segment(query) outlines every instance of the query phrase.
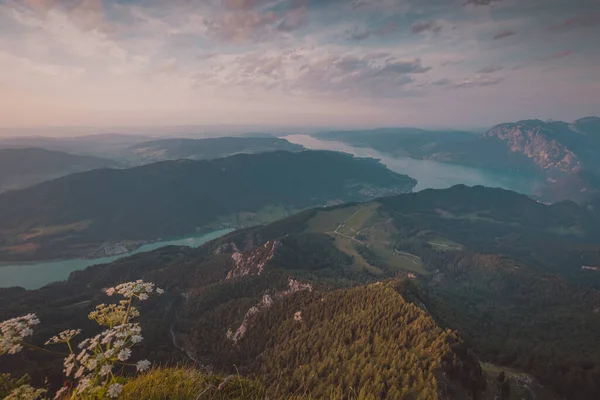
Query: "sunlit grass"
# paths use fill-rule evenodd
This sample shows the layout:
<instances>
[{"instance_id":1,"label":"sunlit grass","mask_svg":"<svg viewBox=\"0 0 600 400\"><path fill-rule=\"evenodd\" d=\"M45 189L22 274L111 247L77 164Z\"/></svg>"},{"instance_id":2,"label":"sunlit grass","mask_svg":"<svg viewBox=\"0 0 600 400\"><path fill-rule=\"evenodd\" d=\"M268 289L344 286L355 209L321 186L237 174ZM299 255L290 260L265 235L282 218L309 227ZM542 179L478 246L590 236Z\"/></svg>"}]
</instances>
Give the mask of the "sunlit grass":
<instances>
[{"instance_id":1,"label":"sunlit grass","mask_svg":"<svg viewBox=\"0 0 600 400\"><path fill-rule=\"evenodd\" d=\"M122 399L139 400L161 400L165 399L190 400L202 399L219 400L251 400L266 399L266 389L262 384L256 381L236 376L227 378L215 375L207 375L196 369L189 367L178 367L176 368L156 368L143 375L131 379L125 384Z\"/></svg>"}]
</instances>

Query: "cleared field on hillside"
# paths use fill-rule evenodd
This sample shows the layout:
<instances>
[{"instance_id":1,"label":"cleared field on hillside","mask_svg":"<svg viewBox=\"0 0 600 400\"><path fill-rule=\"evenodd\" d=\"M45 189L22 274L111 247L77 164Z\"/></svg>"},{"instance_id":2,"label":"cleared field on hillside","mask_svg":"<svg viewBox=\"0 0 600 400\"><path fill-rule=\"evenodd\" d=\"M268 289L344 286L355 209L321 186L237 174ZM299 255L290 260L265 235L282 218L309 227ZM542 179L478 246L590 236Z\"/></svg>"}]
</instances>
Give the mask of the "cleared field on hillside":
<instances>
[{"instance_id":1,"label":"cleared field on hillside","mask_svg":"<svg viewBox=\"0 0 600 400\"><path fill-rule=\"evenodd\" d=\"M336 231L340 233L352 237L356 236L362 229L367 227L369 221L371 221L375 214L379 205L378 203L371 203L359 209L346 220Z\"/></svg>"}]
</instances>

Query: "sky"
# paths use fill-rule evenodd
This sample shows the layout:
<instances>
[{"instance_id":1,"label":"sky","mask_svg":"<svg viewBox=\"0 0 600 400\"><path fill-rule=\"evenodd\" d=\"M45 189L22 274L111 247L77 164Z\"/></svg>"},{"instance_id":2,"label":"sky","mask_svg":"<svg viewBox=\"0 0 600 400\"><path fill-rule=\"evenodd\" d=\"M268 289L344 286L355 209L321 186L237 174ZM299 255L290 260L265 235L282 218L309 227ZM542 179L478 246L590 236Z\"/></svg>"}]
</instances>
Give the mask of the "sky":
<instances>
[{"instance_id":1,"label":"sky","mask_svg":"<svg viewBox=\"0 0 600 400\"><path fill-rule=\"evenodd\" d=\"M319 126L367 127L374 126L478 127L531 118L569 120L600 114L600 0L0 0L0 128L204 125Z\"/></svg>"}]
</instances>

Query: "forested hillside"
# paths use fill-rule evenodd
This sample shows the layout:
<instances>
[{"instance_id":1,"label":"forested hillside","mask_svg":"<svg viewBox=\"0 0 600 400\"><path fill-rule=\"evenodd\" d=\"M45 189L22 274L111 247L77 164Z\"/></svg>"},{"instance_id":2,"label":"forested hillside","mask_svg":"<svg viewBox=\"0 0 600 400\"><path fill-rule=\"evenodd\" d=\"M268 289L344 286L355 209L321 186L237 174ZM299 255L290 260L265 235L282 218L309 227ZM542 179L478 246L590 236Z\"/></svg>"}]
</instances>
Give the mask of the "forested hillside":
<instances>
[{"instance_id":1,"label":"forested hillside","mask_svg":"<svg viewBox=\"0 0 600 400\"><path fill-rule=\"evenodd\" d=\"M39 148L17 148L13 149L0 149L0 192L24 188L48 180L53 179L73 173L102 168L110 168L123 167L121 163L110 159L69 154L63 152L46 150Z\"/></svg>"},{"instance_id":2,"label":"forested hillside","mask_svg":"<svg viewBox=\"0 0 600 400\"><path fill-rule=\"evenodd\" d=\"M140 242L226 227L237 227L269 222L305 208L349 201L362 201L386 195L408 192L417 184L412 178L391 172L375 160L354 158L345 154L321 151L275 152L250 155L245 154L209 161L168 161L125 170L98 170L69 176L24 190L0 194L0 256L4 260L23 260L70 257L88 255L106 241L127 241Z\"/></svg>"},{"instance_id":3,"label":"forested hillside","mask_svg":"<svg viewBox=\"0 0 600 400\"><path fill-rule=\"evenodd\" d=\"M270 151L299 151L304 150L302 146L290 143L286 139L255 137L221 137L219 138L193 139L164 139L138 143L127 150L127 156L133 160L144 163L179 159L189 159L200 160L221 158L241 153L252 154Z\"/></svg>"},{"instance_id":4,"label":"forested hillside","mask_svg":"<svg viewBox=\"0 0 600 400\"><path fill-rule=\"evenodd\" d=\"M589 209L568 203L546 206L519 194L498 189L458 187L401 195L367 203L355 203L309 210L269 225L237 231L198 248L172 247L73 273L68 281L29 292L16 289L0 290L0 317L9 317L36 310L50 325L40 338L70 326L86 326L85 316L91 304L104 301L98 291L115 283L142 278L166 287L167 295L144 305L142 322L148 339L142 350L152 358L168 364L188 360L222 374L238 373L261 380L277 394L306 393L318 396L350 387L376 398L436 398L460 399L479 390L482 399L496 399L510 385L510 398L564 398L582 400L597 397L600 385L600 320L599 272L581 266L600 266L597 218ZM62 367L45 358L11 360L11 368L28 371L38 379ZM541 389L535 379L553 390L553 395Z\"/></svg>"}]
</instances>

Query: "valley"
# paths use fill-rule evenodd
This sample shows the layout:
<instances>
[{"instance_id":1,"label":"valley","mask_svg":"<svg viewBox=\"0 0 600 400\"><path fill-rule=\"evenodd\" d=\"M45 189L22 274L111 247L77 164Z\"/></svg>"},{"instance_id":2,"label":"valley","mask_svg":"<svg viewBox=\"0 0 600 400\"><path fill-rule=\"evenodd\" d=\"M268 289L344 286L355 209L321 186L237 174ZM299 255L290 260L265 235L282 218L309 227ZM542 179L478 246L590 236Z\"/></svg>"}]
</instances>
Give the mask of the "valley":
<instances>
[{"instance_id":1,"label":"valley","mask_svg":"<svg viewBox=\"0 0 600 400\"><path fill-rule=\"evenodd\" d=\"M124 170L107 169L75 174L23 190L0 194L0 258L4 261L30 261L94 256L103 243L130 243L131 248L150 241L228 227L242 227L270 222L300 210L322 205L338 204L347 201L362 201L387 195L410 192L417 183L413 178L390 171L377 161L333 152L317 151L287 152L283 151L257 154L242 154L214 160L198 161L187 160L167 161Z\"/></svg>"},{"instance_id":2,"label":"valley","mask_svg":"<svg viewBox=\"0 0 600 400\"><path fill-rule=\"evenodd\" d=\"M0 0L0 400L600 400L600 0Z\"/></svg>"},{"instance_id":3,"label":"valley","mask_svg":"<svg viewBox=\"0 0 600 400\"><path fill-rule=\"evenodd\" d=\"M451 130L428 131L414 128L390 128L360 131L332 131L313 134L316 139L332 142L341 142L354 147L372 149L393 158L409 157L416 160L436 161L490 171L510 171L539 183L529 192L519 191L534 195L542 201L554 202L569 199L582 203L589 201L600 193L600 186L597 181L600 173L600 164L597 156L600 151L600 118L596 117L579 118L573 122L530 120L499 124L480 134Z\"/></svg>"},{"instance_id":4,"label":"valley","mask_svg":"<svg viewBox=\"0 0 600 400\"><path fill-rule=\"evenodd\" d=\"M72 273L66 282L55 283L36 291L0 288L0 315L11 316L33 308L56 330L62 325L84 325L88 301L103 299L95 291L125 280L141 278L155 282L171 294L144 307L142 323L152 339L143 350L160 362L182 362L190 357L222 374L232 373L233 364L242 375L254 376L277 393L340 391L349 384L358 390L423 390L427 387L454 398L466 398L466 393L477 393L484 399L494 399L504 385L510 385L511 398L552 399L568 394L570 399L587 399L594 395L600 366L597 361L600 297L600 275L580 266L600 264L598 217L578 205L543 205L515 192L481 187L456 186L446 190L430 190L384 198L365 203L352 203L306 210L270 224L237 230L197 248L167 247ZM435 368L445 368L446 360L455 359L460 368L449 369L424 386L412 375L426 359L410 361L411 369L388 369L384 366L412 356L401 347L385 354L396 354L388 361L377 349L391 337L403 337L409 340L435 341L444 337L452 343ZM362 386L359 372L372 367L378 375L407 381L400 387ZM387 323L413 314L407 329L427 329L415 336L407 331L387 331ZM48 360L34 368L26 363L23 371L48 371L58 367ZM246 332L233 345L226 331L237 332L242 324ZM363 364L360 348L371 353L372 364ZM341 358L346 360L334 370L330 361ZM290 361L302 353L308 358L297 364ZM344 355L353 342L355 358ZM185 353L173 348L172 335ZM279 371L286 371L284 382L277 379ZM306 371L321 371L318 380ZM498 379L503 371L507 383ZM405 325L391 324L391 330ZM305 371L297 365L311 365ZM311 343L311 351L302 344Z\"/></svg>"}]
</instances>

